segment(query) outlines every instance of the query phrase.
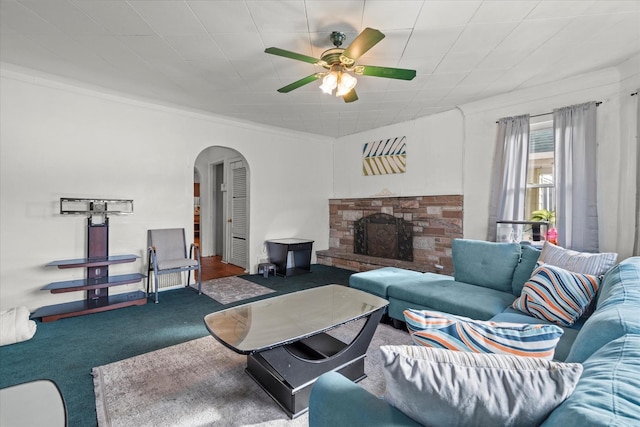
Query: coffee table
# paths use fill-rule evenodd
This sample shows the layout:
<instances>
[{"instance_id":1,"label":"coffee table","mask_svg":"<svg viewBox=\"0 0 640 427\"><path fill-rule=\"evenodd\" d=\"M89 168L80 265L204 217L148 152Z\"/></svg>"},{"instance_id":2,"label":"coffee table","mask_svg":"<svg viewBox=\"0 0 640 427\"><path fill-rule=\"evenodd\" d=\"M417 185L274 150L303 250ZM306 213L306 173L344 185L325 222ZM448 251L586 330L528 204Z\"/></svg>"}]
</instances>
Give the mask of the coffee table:
<instances>
[{"instance_id":1,"label":"coffee table","mask_svg":"<svg viewBox=\"0 0 640 427\"><path fill-rule=\"evenodd\" d=\"M261 386L292 419L308 410L309 395L314 382L321 374L335 370L355 382L365 379L364 362L366 352L388 301L371 294L345 286L332 284L278 296L237 306L207 315L204 319L207 329L223 345L238 353L247 355L247 365L245 372ZM349 344L325 333L334 328L361 318L367 318L362 329Z\"/></svg>"}]
</instances>

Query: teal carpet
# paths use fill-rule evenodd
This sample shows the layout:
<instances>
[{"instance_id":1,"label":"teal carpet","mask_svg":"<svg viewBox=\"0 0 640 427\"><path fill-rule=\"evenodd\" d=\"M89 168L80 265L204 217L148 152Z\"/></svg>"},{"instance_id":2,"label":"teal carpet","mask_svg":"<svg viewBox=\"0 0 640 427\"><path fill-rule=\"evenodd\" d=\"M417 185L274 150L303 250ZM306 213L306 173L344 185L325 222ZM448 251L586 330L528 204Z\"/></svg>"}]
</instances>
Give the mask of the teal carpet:
<instances>
[{"instance_id":1,"label":"teal carpet","mask_svg":"<svg viewBox=\"0 0 640 427\"><path fill-rule=\"evenodd\" d=\"M188 289L179 289L160 293L160 304L155 304L150 300L146 305L126 308L45 323L38 322L36 334L31 340L7 346L0 347L0 388L38 379L51 379L58 384L66 402L70 427L96 426L95 400L91 372L92 368L195 339L208 335L202 319L206 314L250 301L246 300L227 305L223 305L208 297ZM271 276L267 279L259 275L245 275L240 277L277 291L265 297L269 297L331 283L347 285L351 271L319 265L313 265L311 274L283 278Z\"/></svg>"},{"instance_id":2,"label":"teal carpet","mask_svg":"<svg viewBox=\"0 0 640 427\"><path fill-rule=\"evenodd\" d=\"M353 271L321 265L312 265L312 274L306 274L284 278L271 274L266 278L261 275L246 275L238 276L244 279L275 290L278 293L270 295L275 295L298 291L312 287L328 284L339 284L348 285L349 278Z\"/></svg>"}]
</instances>

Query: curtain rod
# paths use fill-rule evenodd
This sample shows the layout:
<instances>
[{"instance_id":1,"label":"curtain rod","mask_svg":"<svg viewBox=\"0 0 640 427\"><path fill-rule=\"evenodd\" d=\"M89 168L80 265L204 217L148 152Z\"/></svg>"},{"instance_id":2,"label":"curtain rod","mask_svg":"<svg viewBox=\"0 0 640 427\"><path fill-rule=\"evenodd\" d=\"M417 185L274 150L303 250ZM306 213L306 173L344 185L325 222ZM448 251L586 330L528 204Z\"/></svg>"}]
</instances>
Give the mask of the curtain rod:
<instances>
[{"instance_id":1,"label":"curtain rod","mask_svg":"<svg viewBox=\"0 0 640 427\"><path fill-rule=\"evenodd\" d=\"M530 115L529 117L531 118L538 117L542 116L547 115L553 114L553 112L549 112L547 113L542 113L534 115ZM603 101L597 101L596 104L596 106L598 106L603 103L601 102ZM500 121L496 121L497 124ZM633 93L632 96L634 95ZM637 92L636 93L637 95Z\"/></svg>"}]
</instances>

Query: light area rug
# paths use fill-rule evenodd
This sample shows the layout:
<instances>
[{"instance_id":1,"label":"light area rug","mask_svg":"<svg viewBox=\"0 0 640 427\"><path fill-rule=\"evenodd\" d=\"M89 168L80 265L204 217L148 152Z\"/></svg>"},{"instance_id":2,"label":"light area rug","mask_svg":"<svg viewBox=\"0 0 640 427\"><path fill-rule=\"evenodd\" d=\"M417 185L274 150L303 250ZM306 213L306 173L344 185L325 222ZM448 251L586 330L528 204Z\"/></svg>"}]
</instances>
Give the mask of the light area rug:
<instances>
[{"instance_id":1,"label":"light area rug","mask_svg":"<svg viewBox=\"0 0 640 427\"><path fill-rule=\"evenodd\" d=\"M275 292L274 290L265 287L241 278L235 276L231 276L202 282L202 292L217 301L223 304L230 304L230 303L264 295Z\"/></svg>"},{"instance_id":2,"label":"light area rug","mask_svg":"<svg viewBox=\"0 0 640 427\"><path fill-rule=\"evenodd\" d=\"M220 344L212 337L205 337L92 369L98 422L99 427L134 426L184 426L189 427L218 426L260 426L289 427L308 426L308 413L291 420L278 406L244 371L247 357L239 355ZM364 372L369 376L358 384L376 395L382 395L385 389L379 346L389 344L412 344L408 333L380 323L368 349ZM333 330L331 334L343 340L351 340L363 325L361 319Z\"/></svg>"}]
</instances>

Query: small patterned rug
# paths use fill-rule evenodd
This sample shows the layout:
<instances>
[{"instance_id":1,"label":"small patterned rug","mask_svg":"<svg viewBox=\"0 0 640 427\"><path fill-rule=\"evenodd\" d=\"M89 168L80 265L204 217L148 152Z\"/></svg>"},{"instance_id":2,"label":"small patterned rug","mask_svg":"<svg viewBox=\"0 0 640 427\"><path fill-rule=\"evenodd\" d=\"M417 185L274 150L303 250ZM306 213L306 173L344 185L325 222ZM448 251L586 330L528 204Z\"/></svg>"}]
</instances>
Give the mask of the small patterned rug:
<instances>
[{"instance_id":1,"label":"small patterned rug","mask_svg":"<svg viewBox=\"0 0 640 427\"><path fill-rule=\"evenodd\" d=\"M227 304L275 292L274 290L265 287L235 276L215 279L202 282L202 292L217 301L223 304Z\"/></svg>"}]
</instances>

